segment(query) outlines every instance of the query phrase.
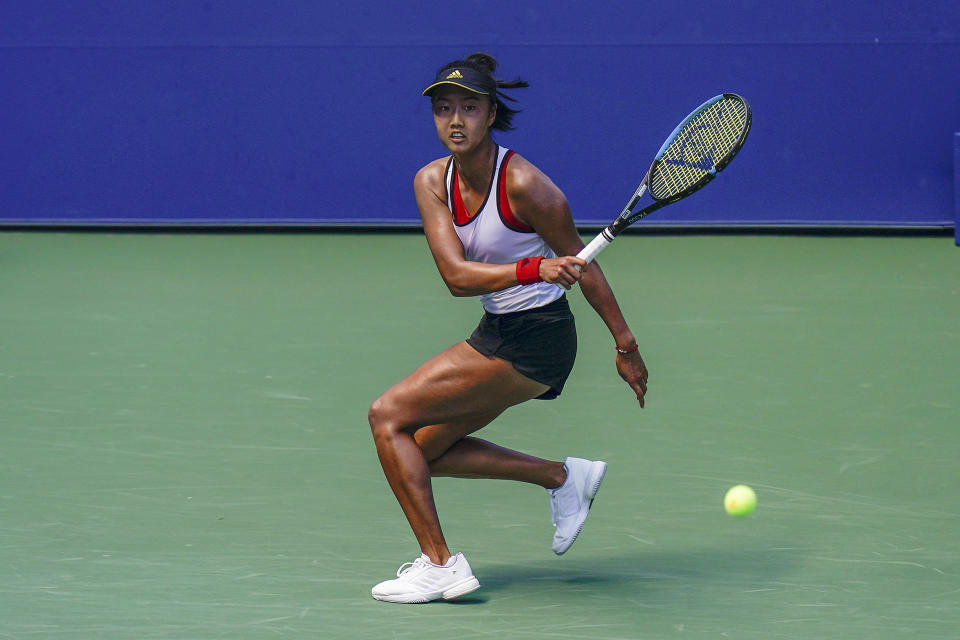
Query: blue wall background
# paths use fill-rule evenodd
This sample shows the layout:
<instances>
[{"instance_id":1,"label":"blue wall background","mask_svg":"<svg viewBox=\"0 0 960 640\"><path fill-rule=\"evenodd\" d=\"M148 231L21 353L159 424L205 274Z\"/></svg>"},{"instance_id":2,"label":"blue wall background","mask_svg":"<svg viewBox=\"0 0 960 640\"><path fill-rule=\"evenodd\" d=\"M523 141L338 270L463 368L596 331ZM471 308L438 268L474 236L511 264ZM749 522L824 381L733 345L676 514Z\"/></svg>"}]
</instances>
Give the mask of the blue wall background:
<instances>
[{"instance_id":1,"label":"blue wall background","mask_svg":"<svg viewBox=\"0 0 960 640\"><path fill-rule=\"evenodd\" d=\"M0 1L0 224L327 224L331 223L418 224L411 179L418 168L444 153L433 128L428 102L418 94L441 64L481 48L501 59L501 77L523 76L532 86L516 93L523 109L515 130L498 139L542 167L566 193L579 224L606 223L621 209L663 139L681 117L709 96L725 91L741 92L754 107L754 129L742 154L708 189L645 220L652 225L901 225L950 226L954 225L953 134L960 129L960 4L956 0L845 2L815 0L780 3L745 0L662 3L489 0L483 3L283 0Z\"/></svg>"}]
</instances>

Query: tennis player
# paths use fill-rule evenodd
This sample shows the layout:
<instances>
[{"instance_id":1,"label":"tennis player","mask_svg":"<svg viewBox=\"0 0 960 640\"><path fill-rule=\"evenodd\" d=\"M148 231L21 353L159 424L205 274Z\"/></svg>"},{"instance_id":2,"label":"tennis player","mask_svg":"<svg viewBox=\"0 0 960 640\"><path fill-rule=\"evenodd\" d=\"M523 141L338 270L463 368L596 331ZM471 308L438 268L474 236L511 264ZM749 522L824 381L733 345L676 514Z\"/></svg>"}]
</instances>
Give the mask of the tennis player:
<instances>
[{"instance_id":1,"label":"tennis player","mask_svg":"<svg viewBox=\"0 0 960 640\"><path fill-rule=\"evenodd\" d=\"M554 526L553 551L563 555L577 538L606 471L606 462L569 457L562 462L541 459L471 436L511 406L533 399L557 398L573 366L577 347L575 325L564 293L576 283L613 335L617 369L643 407L648 375L637 343L599 266L574 256L583 246L564 195L547 176L521 156L496 144L491 135L492 130L508 130L517 111L507 106L500 90L529 86L523 81L505 82L494 79L497 60L479 52L444 66L422 94L430 98L439 139L451 154L424 166L415 176L414 187L427 241L441 276L454 296L480 296L485 312L473 335L429 360L378 398L370 408L369 421L383 471L418 541L422 555L399 569L397 577L372 587L373 598L392 602L413 603L460 597L480 587L463 553L451 554L441 529L431 487L431 476L504 479L536 484L548 490Z\"/></svg>"}]
</instances>

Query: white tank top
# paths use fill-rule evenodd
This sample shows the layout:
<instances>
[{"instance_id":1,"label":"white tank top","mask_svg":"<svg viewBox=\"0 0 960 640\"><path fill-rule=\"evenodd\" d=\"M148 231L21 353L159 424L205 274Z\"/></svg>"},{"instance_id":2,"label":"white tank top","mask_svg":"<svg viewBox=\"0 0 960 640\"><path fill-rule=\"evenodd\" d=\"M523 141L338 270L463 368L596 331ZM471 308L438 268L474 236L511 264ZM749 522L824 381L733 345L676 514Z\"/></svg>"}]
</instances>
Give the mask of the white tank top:
<instances>
[{"instance_id":1,"label":"white tank top","mask_svg":"<svg viewBox=\"0 0 960 640\"><path fill-rule=\"evenodd\" d=\"M510 264L526 257L541 256L552 258L557 256L532 227L523 224L512 214L506 192L506 167L514 152L499 146L489 193L478 212L471 217L463 202L459 191L458 176L452 156L446 167L447 204L452 214L456 232L463 246L466 260L494 264ZM481 295L483 308L490 313L499 314L541 307L561 297L564 291L555 284L540 282L532 285L517 285L500 291Z\"/></svg>"}]
</instances>

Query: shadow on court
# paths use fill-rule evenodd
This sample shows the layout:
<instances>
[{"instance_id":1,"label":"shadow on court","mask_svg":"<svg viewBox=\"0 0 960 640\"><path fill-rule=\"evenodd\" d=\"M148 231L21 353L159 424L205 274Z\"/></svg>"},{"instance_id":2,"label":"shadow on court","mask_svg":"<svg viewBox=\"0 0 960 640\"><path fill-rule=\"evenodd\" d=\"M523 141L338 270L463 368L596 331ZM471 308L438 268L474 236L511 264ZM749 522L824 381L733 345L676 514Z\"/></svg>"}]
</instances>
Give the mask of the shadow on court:
<instances>
[{"instance_id":1,"label":"shadow on court","mask_svg":"<svg viewBox=\"0 0 960 640\"><path fill-rule=\"evenodd\" d=\"M578 598L586 596L604 600L607 596L618 598L636 596L653 603L668 601L674 598L690 599L702 592L705 598L716 599L717 589L740 592L753 590L763 591L799 572L804 562L805 551L784 543L768 550L719 548L665 553L620 554L577 560L562 557L549 564L481 567L476 571L483 588L455 601L431 603L464 606L486 604L500 592L529 592L541 594L548 592L552 597L562 599L565 594Z\"/></svg>"},{"instance_id":2,"label":"shadow on court","mask_svg":"<svg viewBox=\"0 0 960 640\"><path fill-rule=\"evenodd\" d=\"M680 589L688 593L692 590L723 585L741 588L759 588L796 573L804 562L804 551L784 543L768 550L722 548L663 553L622 554L579 560L560 558L549 566L541 565L512 567L500 566L479 569L478 576L483 586L482 592L495 592L516 588L584 591L651 592Z\"/></svg>"}]
</instances>

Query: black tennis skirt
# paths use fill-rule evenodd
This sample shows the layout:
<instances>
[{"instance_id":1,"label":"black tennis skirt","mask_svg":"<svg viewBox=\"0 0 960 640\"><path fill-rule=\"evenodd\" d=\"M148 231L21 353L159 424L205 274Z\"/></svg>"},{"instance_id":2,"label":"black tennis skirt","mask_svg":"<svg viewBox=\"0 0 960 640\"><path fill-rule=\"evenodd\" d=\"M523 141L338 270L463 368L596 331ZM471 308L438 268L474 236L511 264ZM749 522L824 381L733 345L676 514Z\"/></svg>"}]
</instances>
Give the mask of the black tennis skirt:
<instances>
[{"instance_id":1,"label":"black tennis skirt","mask_svg":"<svg viewBox=\"0 0 960 640\"><path fill-rule=\"evenodd\" d=\"M577 348L575 321L565 295L543 307L503 314L485 312L477 328L466 342L483 355L501 358L511 363L519 373L551 387L538 399L554 399L560 394L574 364Z\"/></svg>"}]
</instances>

